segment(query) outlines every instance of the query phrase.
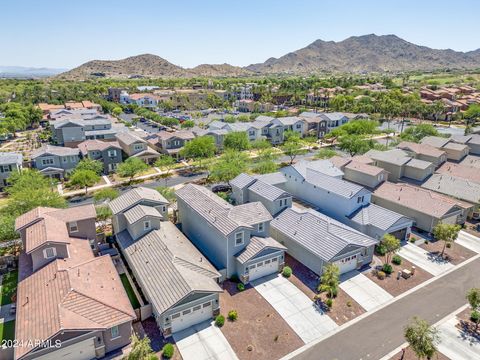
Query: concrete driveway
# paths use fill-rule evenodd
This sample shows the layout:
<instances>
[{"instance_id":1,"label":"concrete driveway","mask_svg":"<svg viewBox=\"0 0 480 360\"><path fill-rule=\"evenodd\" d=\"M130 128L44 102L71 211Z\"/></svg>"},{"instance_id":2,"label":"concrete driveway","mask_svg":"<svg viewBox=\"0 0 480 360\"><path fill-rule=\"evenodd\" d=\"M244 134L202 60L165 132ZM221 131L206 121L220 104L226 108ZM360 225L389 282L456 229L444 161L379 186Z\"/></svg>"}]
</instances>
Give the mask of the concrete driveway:
<instances>
[{"instance_id":1,"label":"concrete driveway","mask_svg":"<svg viewBox=\"0 0 480 360\"><path fill-rule=\"evenodd\" d=\"M454 317L438 327L439 335L441 340L438 346L439 351L451 359L474 360L480 358L480 339L471 336L464 333L459 329L456 326L458 319Z\"/></svg>"},{"instance_id":2,"label":"concrete driveway","mask_svg":"<svg viewBox=\"0 0 480 360\"><path fill-rule=\"evenodd\" d=\"M339 326L317 306L302 292L292 283L281 275L273 275L261 279L255 280L252 284L259 293L264 297L306 344L323 336Z\"/></svg>"},{"instance_id":3,"label":"concrete driveway","mask_svg":"<svg viewBox=\"0 0 480 360\"><path fill-rule=\"evenodd\" d=\"M466 248L473 251L480 253L480 238L468 233L464 231L460 231L457 238L456 243L457 243Z\"/></svg>"},{"instance_id":4,"label":"concrete driveway","mask_svg":"<svg viewBox=\"0 0 480 360\"><path fill-rule=\"evenodd\" d=\"M173 337L180 352L184 360L212 360L216 359L227 360L239 360L225 337L219 328L215 326L213 322L207 321L174 334Z\"/></svg>"},{"instance_id":5,"label":"concrete driveway","mask_svg":"<svg viewBox=\"0 0 480 360\"><path fill-rule=\"evenodd\" d=\"M387 302L394 297L363 274L357 271L351 271L341 276L340 288L346 292L351 297L367 311L369 311Z\"/></svg>"},{"instance_id":6,"label":"concrete driveway","mask_svg":"<svg viewBox=\"0 0 480 360\"><path fill-rule=\"evenodd\" d=\"M429 252L414 244L408 243L401 248L398 254L417 266L422 268L433 275L436 276L454 267L454 265L449 262L442 259L436 256L431 255Z\"/></svg>"}]
</instances>

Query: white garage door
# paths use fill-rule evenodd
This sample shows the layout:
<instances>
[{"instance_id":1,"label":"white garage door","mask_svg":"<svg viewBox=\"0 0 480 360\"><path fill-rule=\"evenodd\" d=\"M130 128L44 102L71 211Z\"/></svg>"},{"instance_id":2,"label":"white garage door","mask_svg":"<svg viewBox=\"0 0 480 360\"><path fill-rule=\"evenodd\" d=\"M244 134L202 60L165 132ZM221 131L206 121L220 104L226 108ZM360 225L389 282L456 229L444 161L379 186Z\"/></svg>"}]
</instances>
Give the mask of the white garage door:
<instances>
[{"instance_id":1,"label":"white garage door","mask_svg":"<svg viewBox=\"0 0 480 360\"><path fill-rule=\"evenodd\" d=\"M334 263L339 267L340 271L340 274L342 274L356 269L357 265L357 257L356 255L352 255L345 258Z\"/></svg>"},{"instance_id":2,"label":"white garage door","mask_svg":"<svg viewBox=\"0 0 480 360\"><path fill-rule=\"evenodd\" d=\"M278 258L274 258L267 260L263 261L253 264L248 267L249 271L249 281L252 281L267 275L269 275L278 271Z\"/></svg>"},{"instance_id":3,"label":"white garage door","mask_svg":"<svg viewBox=\"0 0 480 360\"><path fill-rule=\"evenodd\" d=\"M86 360L95 359L94 337L71 345L70 346L62 347L55 351L50 353L43 356L38 357L37 359L42 360Z\"/></svg>"},{"instance_id":4,"label":"white garage door","mask_svg":"<svg viewBox=\"0 0 480 360\"><path fill-rule=\"evenodd\" d=\"M213 309L212 302L210 301L179 312L172 315L172 333L180 331L185 329L191 326L202 322L212 318L213 316Z\"/></svg>"}]
</instances>

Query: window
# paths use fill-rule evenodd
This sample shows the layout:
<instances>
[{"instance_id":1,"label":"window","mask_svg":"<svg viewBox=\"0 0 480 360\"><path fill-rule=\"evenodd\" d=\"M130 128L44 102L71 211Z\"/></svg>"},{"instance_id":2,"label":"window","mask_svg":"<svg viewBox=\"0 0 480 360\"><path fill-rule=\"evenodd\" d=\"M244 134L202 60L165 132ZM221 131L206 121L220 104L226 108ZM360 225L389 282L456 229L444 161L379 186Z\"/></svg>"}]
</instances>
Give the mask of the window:
<instances>
[{"instance_id":1,"label":"window","mask_svg":"<svg viewBox=\"0 0 480 360\"><path fill-rule=\"evenodd\" d=\"M120 337L119 330L118 326L115 326L111 328L111 339L119 338Z\"/></svg>"},{"instance_id":2,"label":"window","mask_svg":"<svg viewBox=\"0 0 480 360\"><path fill-rule=\"evenodd\" d=\"M211 302L208 302L203 304L203 308L209 307L211 304Z\"/></svg>"},{"instance_id":3,"label":"window","mask_svg":"<svg viewBox=\"0 0 480 360\"><path fill-rule=\"evenodd\" d=\"M273 257L271 261L273 262L277 262L278 260L276 257L274 259Z\"/></svg>"},{"instance_id":4,"label":"window","mask_svg":"<svg viewBox=\"0 0 480 360\"><path fill-rule=\"evenodd\" d=\"M47 248L43 250L44 256L47 260L48 259L52 258L56 256L56 249L52 247L51 248Z\"/></svg>"},{"instance_id":5,"label":"window","mask_svg":"<svg viewBox=\"0 0 480 360\"><path fill-rule=\"evenodd\" d=\"M146 230L150 229L150 221L144 221L144 230Z\"/></svg>"},{"instance_id":6,"label":"window","mask_svg":"<svg viewBox=\"0 0 480 360\"><path fill-rule=\"evenodd\" d=\"M243 236L243 232L239 232L235 234L235 245L238 246L243 244L244 242Z\"/></svg>"},{"instance_id":7,"label":"window","mask_svg":"<svg viewBox=\"0 0 480 360\"><path fill-rule=\"evenodd\" d=\"M164 204L162 207L162 212L166 212L166 207Z\"/></svg>"},{"instance_id":8,"label":"window","mask_svg":"<svg viewBox=\"0 0 480 360\"><path fill-rule=\"evenodd\" d=\"M301 129L302 125L301 124L297 124L296 127L297 129Z\"/></svg>"},{"instance_id":9,"label":"window","mask_svg":"<svg viewBox=\"0 0 480 360\"><path fill-rule=\"evenodd\" d=\"M255 135L255 131L251 130L250 129L249 134L250 136L254 136Z\"/></svg>"},{"instance_id":10,"label":"window","mask_svg":"<svg viewBox=\"0 0 480 360\"><path fill-rule=\"evenodd\" d=\"M179 313L174 314L172 315L172 319L174 319L179 318L181 314Z\"/></svg>"},{"instance_id":11,"label":"window","mask_svg":"<svg viewBox=\"0 0 480 360\"><path fill-rule=\"evenodd\" d=\"M71 222L67 225L69 225L69 232L73 233L74 232L78 232L78 227L77 222Z\"/></svg>"},{"instance_id":12,"label":"window","mask_svg":"<svg viewBox=\"0 0 480 360\"><path fill-rule=\"evenodd\" d=\"M115 157L117 154L116 150L108 150L108 156L111 157Z\"/></svg>"},{"instance_id":13,"label":"window","mask_svg":"<svg viewBox=\"0 0 480 360\"><path fill-rule=\"evenodd\" d=\"M357 198L357 203L362 203L364 200L364 196L361 196Z\"/></svg>"},{"instance_id":14,"label":"window","mask_svg":"<svg viewBox=\"0 0 480 360\"><path fill-rule=\"evenodd\" d=\"M134 146L134 150L142 150L143 148L143 144L135 144Z\"/></svg>"},{"instance_id":15,"label":"window","mask_svg":"<svg viewBox=\"0 0 480 360\"><path fill-rule=\"evenodd\" d=\"M378 178L379 181L383 181L384 177L384 174L383 173L379 175Z\"/></svg>"},{"instance_id":16,"label":"window","mask_svg":"<svg viewBox=\"0 0 480 360\"><path fill-rule=\"evenodd\" d=\"M46 159L42 159L42 164L45 165L50 165L54 163L53 159L52 158L48 158Z\"/></svg>"},{"instance_id":17,"label":"window","mask_svg":"<svg viewBox=\"0 0 480 360\"><path fill-rule=\"evenodd\" d=\"M201 309L201 305L200 305L193 307L193 311L197 311Z\"/></svg>"},{"instance_id":18,"label":"window","mask_svg":"<svg viewBox=\"0 0 480 360\"><path fill-rule=\"evenodd\" d=\"M186 309L188 310L185 310L181 313L184 315L186 315L190 313L191 311L191 309Z\"/></svg>"},{"instance_id":19,"label":"window","mask_svg":"<svg viewBox=\"0 0 480 360\"><path fill-rule=\"evenodd\" d=\"M259 223L258 226L258 230L259 232L263 232L264 230L264 223Z\"/></svg>"}]
</instances>

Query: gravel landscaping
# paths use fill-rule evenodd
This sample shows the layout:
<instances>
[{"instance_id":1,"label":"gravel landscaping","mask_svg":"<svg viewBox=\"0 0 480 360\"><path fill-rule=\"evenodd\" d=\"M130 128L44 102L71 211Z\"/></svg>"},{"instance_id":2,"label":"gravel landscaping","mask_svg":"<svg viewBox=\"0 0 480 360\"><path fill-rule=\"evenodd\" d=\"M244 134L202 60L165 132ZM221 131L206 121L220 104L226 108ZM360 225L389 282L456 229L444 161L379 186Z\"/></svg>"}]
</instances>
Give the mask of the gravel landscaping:
<instances>
[{"instance_id":1,"label":"gravel landscaping","mask_svg":"<svg viewBox=\"0 0 480 360\"><path fill-rule=\"evenodd\" d=\"M456 327L461 330L465 335L472 336L476 338L480 341L480 323L476 331L475 330L475 324L470 318L471 313L471 309L469 306L468 308L464 310L455 316L458 318L459 322Z\"/></svg>"},{"instance_id":2,"label":"gravel landscaping","mask_svg":"<svg viewBox=\"0 0 480 360\"><path fill-rule=\"evenodd\" d=\"M250 286L246 286L245 290L240 292L237 289L237 284L230 281L225 281L223 285L225 291L220 296L221 313L226 316L230 310L236 310L238 314L238 319L234 322L226 320L224 325L221 330L240 360L267 359L271 360L278 359L304 345L304 343L285 321L273 308L255 289Z\"/></svg>"},{"instance_id":3,"label":"gravel landscaping","mask_svg":"<svg viewBox=\"0 0 480 360\"><path fill-rule=\"evenodd\" d=\"M319 277L312 271L307 267L294 258L287 254L285 256L285 265L292 268L292 275L288 278L292 283L313 301L315 296L318 292L316 291L319 281Z\"/></svg>"},{"instance_id":4,"label":"gravel landscaping","mask_svg":"<svg viewBox=\"0 0 480 360\"><path fill-rule=\"evenodd\" d=\"M150 345L152 349L157 355L161 359L161 355L163 346L167 343L172 343L174 347L174 354L171 360L183 360L179 350L174 341L172 337L165 339L162 335L155 320L151 317L141 322L145 335L149 337L151 341Z\"/></svg>"},{"instance_id":5,"label":"gravel landscaping","mask_svg":"<svg viewBox=\"0 0 480 360\"><path fill-rule=\"evenodd\" d=\"M391 356L390 360L418 360L418 358L410 347L407 347L404 355L402 358L402 351L401 351L392 357ZM450 360L450 359L441 353L437 352L432 358L432 360ZM456 359L451 359L454 360Z\"/></svg>"},{"instance_id":6,"label":"gravel landscaping","mask_svg":"<svg viewBox=\"0 0 480 360\"><path fill-rule=\"evenodd\" d=\"M403 258L401 265L396 265L392 263L393 271L390 275L385 277L385 279L381 280L376 276L376 271L372 270L365 274L371 280L381 287L393 296L397 296L410 289L416 286L433 277L434 276L417 266L415 270L415 275L414 275L407 279L401 277L397 281L397 275L398 271L405 269L411 270L414 264Z\"/></svg>"},{"instance_id":7,"label":"gravel landscaping","mask_svg":"<svg viewBox=\"0 0 480 360\"><path fill-rule=\"evenodd\" d=\"M444 257L447 260L453 265L457 265L470 258L476 255L476 253L458 244L453 243L451 248L445 248ZM425 250L429 251L433 256L440 256L444 245L443 241L434 241L420 244L419 246Z\"/></svg>"}]
</instances>

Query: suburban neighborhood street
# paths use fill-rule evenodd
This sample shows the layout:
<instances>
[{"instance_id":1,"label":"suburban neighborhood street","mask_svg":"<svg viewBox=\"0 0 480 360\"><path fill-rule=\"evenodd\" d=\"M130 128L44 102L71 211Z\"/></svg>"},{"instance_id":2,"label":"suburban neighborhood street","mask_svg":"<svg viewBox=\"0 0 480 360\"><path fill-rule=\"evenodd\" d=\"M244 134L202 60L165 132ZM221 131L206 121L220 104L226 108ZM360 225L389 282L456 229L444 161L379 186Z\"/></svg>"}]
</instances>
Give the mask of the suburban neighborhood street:
<instances>
[{"instance_id":1,"label":"suburban neighborhood street","mask_svg":"<svg viewBox=\"0 0 480 360\"><path fill-rule=\"evenodd\" d=\"M400 346L405 342L403 330L413 316L417 316L426 320L430 323L435 323L466 303L465 295L469 288L480 286L480 259L478 255L474 260L464 266L459 268L372 314L318 343L312 344L302 352L298 351L284 358L308 360L341 360L379 359Z\"/></svg>"}]
</instances>

